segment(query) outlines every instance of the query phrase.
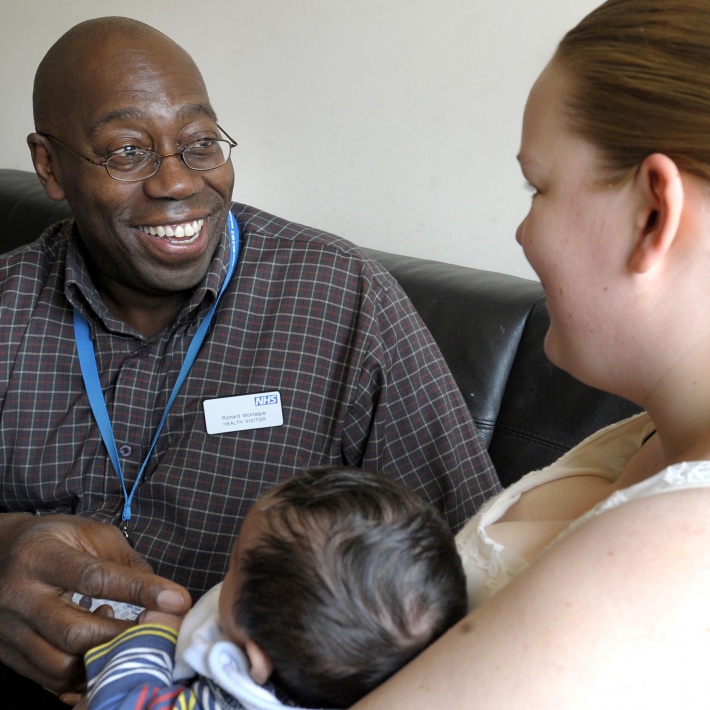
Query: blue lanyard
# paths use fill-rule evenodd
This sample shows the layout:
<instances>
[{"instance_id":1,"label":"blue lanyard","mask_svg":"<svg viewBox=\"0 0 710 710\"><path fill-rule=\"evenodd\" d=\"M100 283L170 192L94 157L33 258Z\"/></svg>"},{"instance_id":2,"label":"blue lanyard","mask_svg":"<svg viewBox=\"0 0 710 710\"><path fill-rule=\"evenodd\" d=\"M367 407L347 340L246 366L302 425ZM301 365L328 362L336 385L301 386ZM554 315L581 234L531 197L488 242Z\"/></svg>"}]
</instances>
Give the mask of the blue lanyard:
<instances>
[{"instance_id":1,"label":"blue lanyard","mask_svg":"<svg viewBox=\"0 0 710 710\"><path fill-rule=\"evenodd\" d=\"M74 329L81 370L91 408L118 478L122 487L125 501L122 514L121 529L127 538L127 522L131 517L131 503L144 470L152 453L169 412L192 366L205 337L218 304L232 277L236 266L239 250L239 229L236 221L231 212L228 216L230 243L230 260L229 269L217 298L192 339L184 361L149 450L130 493L126 489L111 423L102 391L89 324L82 314L75 307L74 312Z\"/></svg>"}]
</instances>

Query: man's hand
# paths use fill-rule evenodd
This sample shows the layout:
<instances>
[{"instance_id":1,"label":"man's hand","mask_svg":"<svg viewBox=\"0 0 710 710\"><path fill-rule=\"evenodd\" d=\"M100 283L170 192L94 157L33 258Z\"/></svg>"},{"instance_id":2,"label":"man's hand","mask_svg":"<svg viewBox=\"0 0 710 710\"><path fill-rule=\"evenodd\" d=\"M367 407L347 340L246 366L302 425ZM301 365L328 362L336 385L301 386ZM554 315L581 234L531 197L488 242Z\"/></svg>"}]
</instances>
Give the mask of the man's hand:
<instances>
[{"instance_id":1,"label":"man's hand","mask_svg":"<svg viewBox=\"0 0 710 710\"><path fill-rule=\"evenodd\" d=\"M83 655L88 649L105 642L129 627L132 623L90 613L71 602L72 592L78 592L88 596L127 602L150 609L178 614L186 613L191 603L189 593L180 586L152 574L151 567L130 547L117 527L72 516L58 515L39 518L25 514L0 513L0 658L5 664L54 692L71 691L83 678Z\"/></svg>"}]
</instances>

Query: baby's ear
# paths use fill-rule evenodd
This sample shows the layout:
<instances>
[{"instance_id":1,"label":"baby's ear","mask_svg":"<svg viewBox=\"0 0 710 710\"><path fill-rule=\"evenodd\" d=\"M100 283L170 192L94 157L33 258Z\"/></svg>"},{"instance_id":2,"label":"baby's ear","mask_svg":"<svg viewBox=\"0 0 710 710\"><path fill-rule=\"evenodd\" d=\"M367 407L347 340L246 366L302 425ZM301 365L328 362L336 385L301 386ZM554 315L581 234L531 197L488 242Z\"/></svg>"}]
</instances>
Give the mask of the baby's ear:
<instances>
[{"instance_id":1,"label":"baby's ear","mask_svg":"<svg viewBox=\"0 0 710 710\"><path fill-rule=\"evenodd\" d=\"M250 663L251 667L250 675L257 684L262 685L266 682L272 673L273 669L273 664L267 653L253 640L249 638L246 642L245 647L245 651Z\"/></svg>"}]
</instances>

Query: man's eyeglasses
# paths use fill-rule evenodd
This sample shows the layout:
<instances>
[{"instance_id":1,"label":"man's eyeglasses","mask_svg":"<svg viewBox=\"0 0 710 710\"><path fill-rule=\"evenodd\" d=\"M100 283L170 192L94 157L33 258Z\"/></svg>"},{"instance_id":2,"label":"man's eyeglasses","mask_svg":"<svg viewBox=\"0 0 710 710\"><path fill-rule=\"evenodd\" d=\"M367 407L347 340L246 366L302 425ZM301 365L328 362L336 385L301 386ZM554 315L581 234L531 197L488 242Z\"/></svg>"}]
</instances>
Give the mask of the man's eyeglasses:
<instances>
[{"instance_id":1,"label":"man's eyeglasses","mask_svg":"<svg viewBox=\"0 0 710 710\"><path fill-rule=\"evenodd\" d=\"M188 145L178 152L162 155L156 151L141 149L133 147L110 154L103 162L96 161L80 153L49 134L40 134L74 153L91 164L104 167L110 177L118 181L131 182L143 180L151 177L157 173L164 158L178 155L187 168L197 171L205 171L214 169L223 165L230 159L231 151L238 144L218 125L219 129L229 140L204 138Z\"/></svg>"}]
</instances>

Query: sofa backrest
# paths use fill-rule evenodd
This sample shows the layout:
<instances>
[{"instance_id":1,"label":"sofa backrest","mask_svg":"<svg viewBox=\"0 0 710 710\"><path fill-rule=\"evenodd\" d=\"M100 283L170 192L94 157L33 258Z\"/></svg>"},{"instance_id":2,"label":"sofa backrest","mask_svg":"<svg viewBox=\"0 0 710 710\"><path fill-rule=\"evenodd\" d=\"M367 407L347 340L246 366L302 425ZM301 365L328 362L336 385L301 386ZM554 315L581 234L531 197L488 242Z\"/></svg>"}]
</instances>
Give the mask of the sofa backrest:
<instances>
[{"instance_id":1,"label":"sofa backrest","mask_svg":"<svg viewBox=\"0 0 710 710\"><path fill-rule=\"evenodd\" d=\"M547 465L585 438L601 428L639 412L640 408L629 401L587 386L553 365L544 354L543 343L549 324L543 289L539 282L508 275L365 249L392 273L407 293L439 345L488 448L503 486L509 485L527 472Z\"/></svg>"},{"instance_id":2,"label":"sofa backrest","mask_svg":"<svg viewBox=\"0 0 710 710\"><path fill-rule=\"evenodd\" d=\"M600 428L640 411L638 407L627 401L585 386L551 364L543 353L543 338L549 324L542 288L537 282L508 275L365 249L397 279L429 328L449 366L487 446L503 484L508 485L530 470L547 465L584 438ZM48 199L34 172L0 169L0 254L34 240L53 222L72 215L67 205Z\"/></svg>"}]
</instances>

